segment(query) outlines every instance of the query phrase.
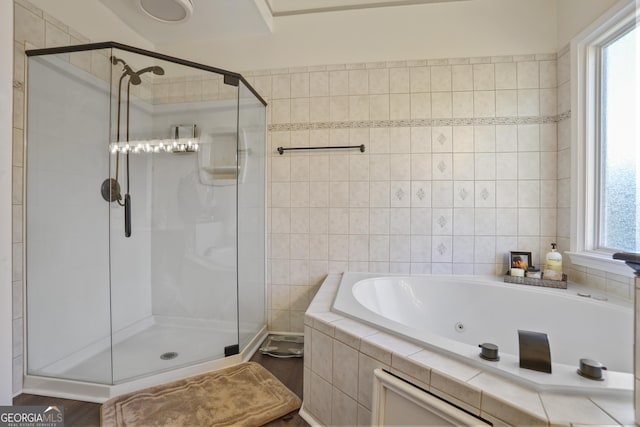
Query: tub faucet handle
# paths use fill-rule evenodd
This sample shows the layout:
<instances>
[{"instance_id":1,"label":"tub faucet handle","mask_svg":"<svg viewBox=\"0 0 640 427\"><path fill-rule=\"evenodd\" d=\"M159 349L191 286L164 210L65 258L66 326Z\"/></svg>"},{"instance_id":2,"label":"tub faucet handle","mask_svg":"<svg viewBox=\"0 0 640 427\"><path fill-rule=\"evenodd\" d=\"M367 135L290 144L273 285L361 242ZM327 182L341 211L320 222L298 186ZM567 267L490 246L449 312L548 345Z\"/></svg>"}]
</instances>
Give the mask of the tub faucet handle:
<instances>
[{"instance_id":1,"label":"tub faucet handle","mask_svg":"<svg viewBox=\"0 0 640 427\"><path fill-rule=\"evenodd\" d=\"M486 360L493 361L500 361L499 352L499 347L492 343L483 343L478 345L481 349L480 357Z\"/></svg>"},{"instance_id":2,"label":"tub faucet handle","mask_svg":"<svg viewBox=\"0 0 640 427\"><path fill-rule=\"evenodd\" d=\"M547 373L551 373L552 369L549 342L547 334L539 332L528 331L522 330L518 330L519 342L519 351L520 367L523 368Z\"/></svg>"}]
</instances>

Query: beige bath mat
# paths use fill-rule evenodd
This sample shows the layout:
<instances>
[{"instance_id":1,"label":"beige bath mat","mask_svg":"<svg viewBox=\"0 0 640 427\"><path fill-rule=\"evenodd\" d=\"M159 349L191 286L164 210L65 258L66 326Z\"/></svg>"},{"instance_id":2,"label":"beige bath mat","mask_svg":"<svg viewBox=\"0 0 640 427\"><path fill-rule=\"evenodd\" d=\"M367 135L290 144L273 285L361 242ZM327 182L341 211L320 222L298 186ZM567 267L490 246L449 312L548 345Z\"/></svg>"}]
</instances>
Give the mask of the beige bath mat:
<instances>
[{"instance_id":1,"label":"beige bath mat","mask_svg":"<svg viewBox=\"0 0 640 427\"><path fill-rule=\"evenodd\" d=\"M232 367L159 386L111 399L101 407L101 425L107 427L160 426L259 426L283 416L299 408L301 404L301 400L262 366L253 362L247 362Z\"/></svg>"}]
</instances>

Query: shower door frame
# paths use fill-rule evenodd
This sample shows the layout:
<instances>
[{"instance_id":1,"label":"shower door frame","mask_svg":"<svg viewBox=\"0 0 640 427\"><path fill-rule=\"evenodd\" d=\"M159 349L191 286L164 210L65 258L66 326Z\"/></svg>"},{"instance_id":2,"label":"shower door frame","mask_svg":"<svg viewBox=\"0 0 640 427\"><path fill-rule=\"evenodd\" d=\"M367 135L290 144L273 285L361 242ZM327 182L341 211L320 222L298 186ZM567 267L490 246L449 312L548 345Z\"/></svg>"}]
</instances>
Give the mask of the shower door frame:
<instances>
[{"instance_id":1,"label":"shower door frame","mask_svg":"<svg viewBox=\"0 0 640 427\"><path fill-rule=\"evenodd\" d=\"M222 69L199 63L143 49L112 41L102 42L38 49L32 49L25 51L26 57L78 52L103 49L118 49L181 65L218 74L223 75L225 79L225 83L230 79L236 79L243 82L258 100L266 107L268 104L241 74Z\"/></svg>"}]
</instances>

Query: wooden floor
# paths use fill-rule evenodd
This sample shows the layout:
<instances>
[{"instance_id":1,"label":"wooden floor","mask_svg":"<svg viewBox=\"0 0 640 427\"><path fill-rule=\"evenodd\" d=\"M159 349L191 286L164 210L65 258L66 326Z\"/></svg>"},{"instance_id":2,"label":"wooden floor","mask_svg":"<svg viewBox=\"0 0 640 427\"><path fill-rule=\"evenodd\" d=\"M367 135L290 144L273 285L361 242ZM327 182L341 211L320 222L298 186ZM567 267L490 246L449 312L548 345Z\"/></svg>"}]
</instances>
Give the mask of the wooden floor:
<instances>
[{"instance_id":1,"label":"wooden floor","mask_svg":"<svg viewBox=\"0 0 640 427\"><path fill-rule=\"evenodd\" d=\"M275 376L301 399L303 395L303 358L290 358L286 359L273 357L256 352L251 360L261 364ZM309 425L305 420L300 417L296 411L292 418L287 420L276 420L266 425L270 427L308 427Z\"/></svg>"},{"instance_id":2,"label":"wooden floor","mask_svg":"<svg viewBox=\"0 0 640 427\"><path fill-rule=\"evenodd\" d=\"M26 394L21 394L13 399L13 405L59 405L64 407L65 419L65 426L96 427L100 425L100 404L64 399ZM250 360L261 364L282 382L286 386L302 399L303 383L303 358L291 358L285 359L262 355L259 351ZM276 420L266 425L270 427L305 427L309 426L296 412L289 420Z\"/></svg>"}]
</instances>

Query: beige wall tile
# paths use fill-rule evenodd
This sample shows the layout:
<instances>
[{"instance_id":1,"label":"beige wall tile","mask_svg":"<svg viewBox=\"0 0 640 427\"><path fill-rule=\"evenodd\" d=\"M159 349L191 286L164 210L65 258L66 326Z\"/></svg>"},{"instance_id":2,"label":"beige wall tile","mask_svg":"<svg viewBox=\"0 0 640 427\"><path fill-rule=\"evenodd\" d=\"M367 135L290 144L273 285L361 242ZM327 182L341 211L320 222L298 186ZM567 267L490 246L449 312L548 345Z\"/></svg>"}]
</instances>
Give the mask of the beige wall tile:
<instances>
[{"instance_id":1,"label":"beige wall tile","mask_svg":"<svg viewBox=\"0 0 640 427\"><path fill-rule=\"evenodd\" d=\"M408 93L406 94L390 94L390 120L409 119L411 116L411 108L410 97ZM426 114L426 111L423 111L423 114Z\"/></svg>"},{"instance_id":2,"label":"beige wall tile","mask_svg":"<svg viewBox=\"0 0 640 427\"><path fill-rule=\"evenodd\" d=\"M390 93L410 93L410 76L409 69L405 67L400 68L390 68L389 73Z\"/></svg>"},{"instance_id":3,"label":"beige wall tile","mask_svg":"<svg viewBox=\"0 0 640 427\"><path fill-rule=\"evenodd\" d=\"M474 89L473 80L473 65L453 65L452 68L452 91L471 91Z\"/></svg>"},{"instance_id":4,"label":"beige wall tile","mask_svg":"<svg viewBox=\"0 0 640 427\"><path fill-rule=\"evenodd\" d=\"M496 89L517 89L517 63L496 63L495 66L495 83Z\"/></svg>"},{"instance_id":5,"label":"beige wall tile","mask_svg":"<svg viewBox=\"0 0 640 427\"><path fill-rule=\"evenodd\" d=\"M539 63L536 61L525 61L517 63L517 85L518 89L536 89L540 87L539 67Z\"/></svg>"},{"instance_id":6,"label":"beige wall tile","mask_svg":"<svg viewBox=\"0 0 640 427\"><path fill-rule=\"evenodd\" d=\"M28 9L19 4L16 4L14 10L14 36L16 42L28 42L36 48L41 48L45 46L45 22L40 13L40 17L34 12L34 8Z\"/></svg>"},{"instance_id":7,"label":"beige wall tile","mask_svg":"<svg viewBox=\"0 0 640 427\"><path fill-rule=\"evenodd\" d=\"M480 90L495 90L495 68L494 64L473 64L473 76L474 82L473 89L477 91Z\"/></svg>"},{"instance_id":8,"label":"beige wall tile","mask_svg":"<svg viewBox=\"0 0 640 427\"><path fill-rule=\"evenodd\" d=\"M338 426L353 426L357 424L358 407L356 400L355 400L335 387L333 388L332 403L332 416L331 425Z\"/></svg>"},{"instance_id":9,"label":"beige wall tile","mask_svg":"<svg viewBox=\"0 0 640 427\"><path fill-rule=\"evenodd\" d=\"M432 66L431 69L431 92L451 91L452 89L451 81L452 77L451 66Z\"/></svg>"},{"instance_id":10,"label":"beige wall tile","mask_svg":"<svg viewBox=\"0 0 640 427\"><path fill-rule=\"evenodd\" d=\"M311 371L310 376L310 380L309 399L304 401L309 403L308 411L325 425L330 425L331 423L332 400L333 390L331 384L323 379L315 373Z\"/></svg>"},{"instance_id":11,"label":"beige wall tile","mask_svg":"<svg viewBox=\"0 0 640 427\"><path fill-rule=\"evenodd\" d=\"M376 368L389 369L389 366L370 357L362 353L359 353L358 380L358 403L368 410L371 410L373 383L373 372Z\"/></svg>"},{"instance_id":12,"label":"beige wall tile","mask_svg":"<svg viewBox=\"0 0 640 427\"><path fill-rule=\"evenodd\" d=\"M430 68L425 66L421 67L409 67L410 83L410 93L426 92L430 92L431 88L430 83Z\"/></svg>"},{"instance_id":13,"label":"beige wall tile","mask_svg":"<svg viewBox=\"0 0 640 427\"><path fill-rule=\"evenodd\" d=\"M13 93L13 128L18 129L24 129L24 110L25 106L24 91L21 89L14 88Z\"/></svg>"},{"instance_id":14,"label":"beige wall tile","mask_svg":"<svg viewBox=\"0 0 640 427\"><path fill-rule=\"evenodd\" d=\"M290 86L291 94L291 98L308 98L310 95L310 73L296 73L291 75Z\"/></svg>"},{"instance_id":15,"label":"beige wall tile","mask_svg":"<svg viewBox=\"0 0 640 427\"><path fill-rule=\"evenodd\" d=\"M561 395L557 394L541 393L540 395L542 403L549 419L549 422L553 424L561 424L566 423L592 425L615 425L617 423L586 397Z\"/></svg>"},{"instance_id":16,"label":"beige wall tile","mask_svg":"<svg viewBox=\"0 0 640 427\"><path fill-rule=\"evenodd\" d=\"M349 396L353 399L357 399L358 395L358 351L351 347L338 341L334 341L333 348L333 375L332 382L333 386L337 388Z\"/></svg>"},{"instance_id":17,"label":"beige wall tile","mask_svg":"<svg viewBox=\"0 0 640 427\"><path fill-rule=\"evenodd\" d=\"M68 46L70 43L70 37L68 33L63 29L53 23L46 21L45 24L45 47L50 48L48 47Z\"/></svg>"},{"instance_id":18,"label":"beige wall tile","mask_svg":"<svg viewBox=\"0 0 640 427\"><path fill-rule=\"evenodd\" d=\"M373 69L369 70L368 81L369 79L369 94L390 94L390 76L389 69L385 68L380 68L378 69Z\"/></svg>"},{"instance_id":19,"label":"beige wall tile","mask_svg":"<svg viewBox=\"0 0 640 427\"><path fill-rule=\"evenodd\" d=\"M14 73L13 77L15 81L23 83L25 80L25 65L26 57L24 53L24 43L17 41L14 44Z\"/></svg>"}]
</instances>

